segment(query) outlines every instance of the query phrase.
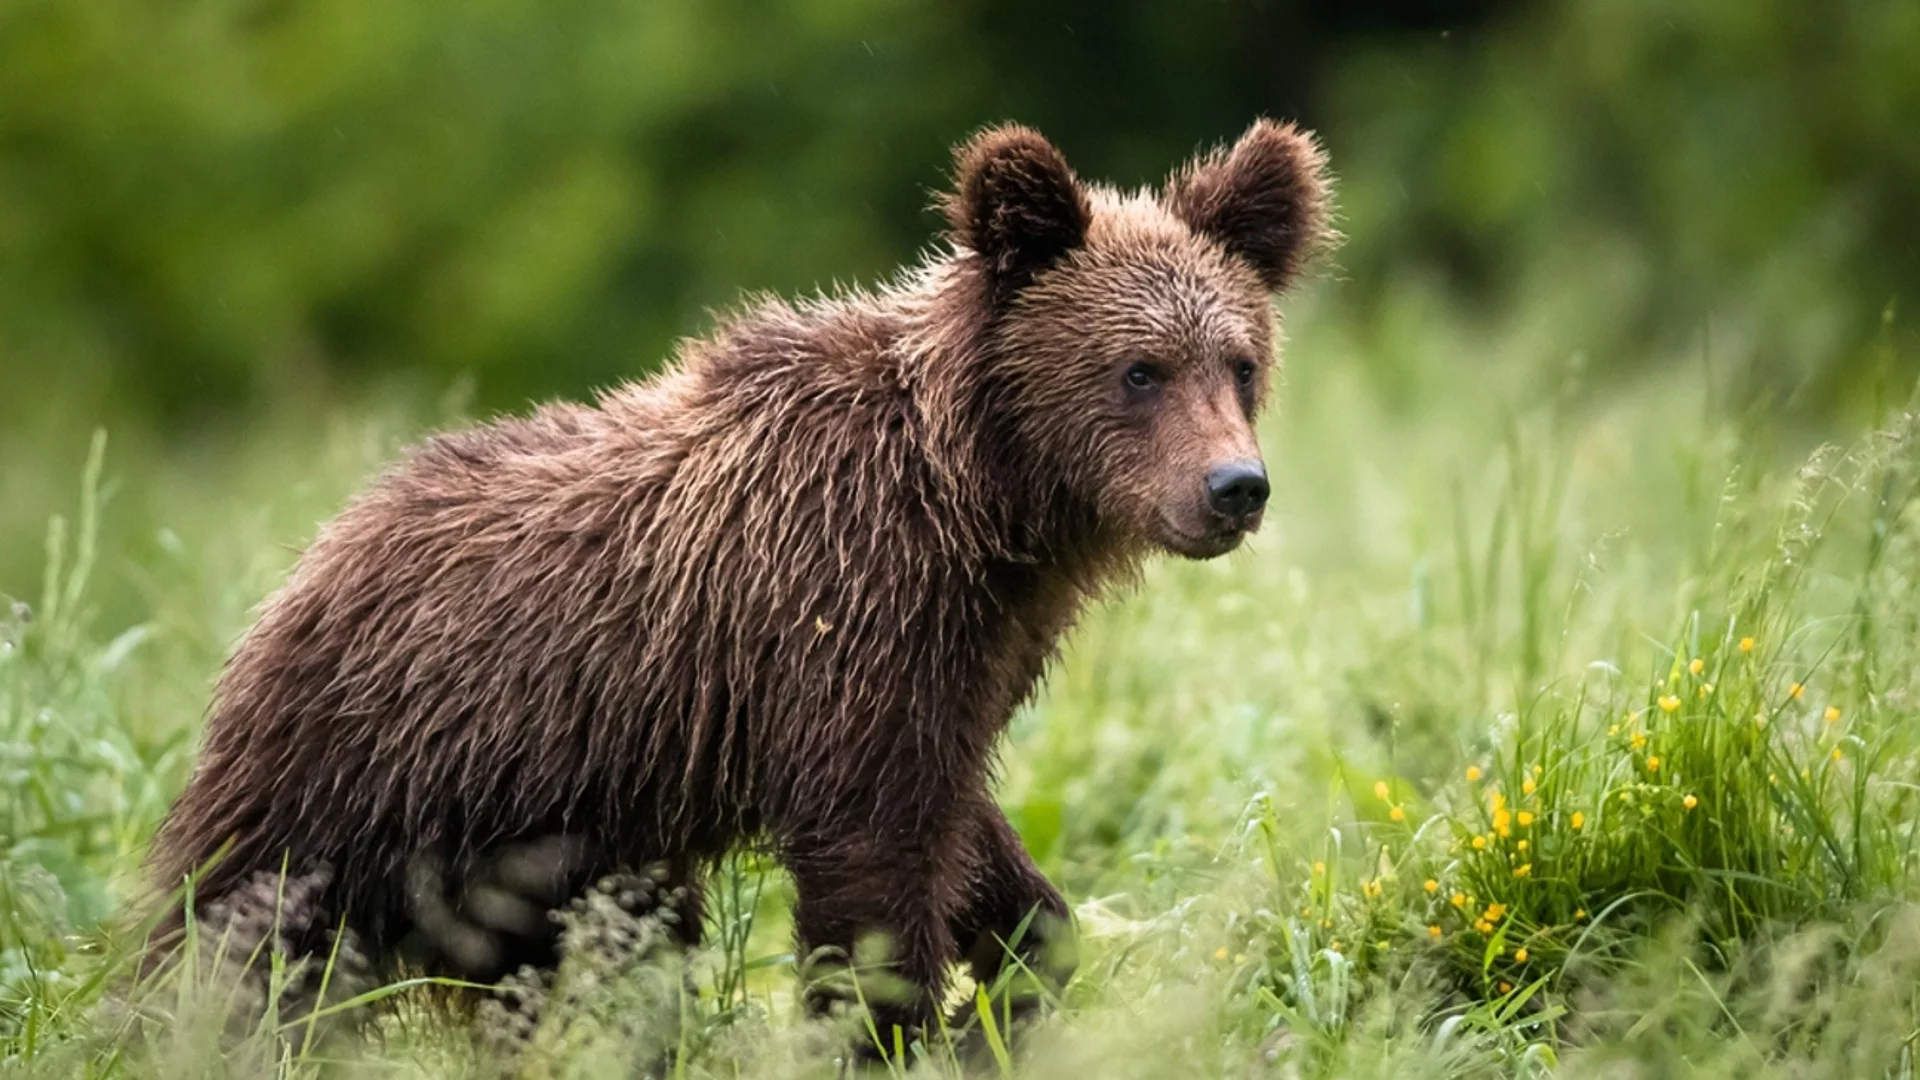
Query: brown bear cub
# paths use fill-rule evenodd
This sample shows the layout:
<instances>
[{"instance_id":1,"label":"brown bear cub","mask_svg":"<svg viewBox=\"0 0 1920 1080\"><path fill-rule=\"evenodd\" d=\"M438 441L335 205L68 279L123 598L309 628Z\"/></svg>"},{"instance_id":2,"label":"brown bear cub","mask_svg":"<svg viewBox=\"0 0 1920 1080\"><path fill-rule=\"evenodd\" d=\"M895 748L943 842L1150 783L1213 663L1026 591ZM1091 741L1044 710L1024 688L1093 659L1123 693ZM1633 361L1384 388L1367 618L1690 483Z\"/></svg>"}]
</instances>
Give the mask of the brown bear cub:
<instances>
[{"instance_id":1,"label":"brown bear cub","mask_svg":"<svg viewBox=\"0 0 1920 1080\"><path fill-rule=\"evenodd\" d=\"M199 766L158 833L151 861L158 886L172 889L197 870L195 902L206 906L280 868L319 882L307 950L344 924L372 960L490 981L522 964L555 961L546 909L617 869L663 864L682 898L682 935L697 941L702 870L735 845L764 842L793 874L800 956L848 958L869 934L885 940L888 995L868 994L881 1032L931 1023L955 961L992 981L1013 943L1043 974L1062 980L1068 905L1035 867L988 791L996 742L1085 603L1155 550L1206 559L1233 550L1260 522L1268 488L1254 431L1276 345L1269 300L1330 237L1324 158L1309 133L1265 120L1151 190L1127 194L1081 181L1044 137L1020 126L989 129L957 149L954 191L942 199L952 245L881 291L750 304L655 377L605 392L595 404L560 404L428 440L327 524L232 657L216 689Z\"/></svg>"}]
</instances>

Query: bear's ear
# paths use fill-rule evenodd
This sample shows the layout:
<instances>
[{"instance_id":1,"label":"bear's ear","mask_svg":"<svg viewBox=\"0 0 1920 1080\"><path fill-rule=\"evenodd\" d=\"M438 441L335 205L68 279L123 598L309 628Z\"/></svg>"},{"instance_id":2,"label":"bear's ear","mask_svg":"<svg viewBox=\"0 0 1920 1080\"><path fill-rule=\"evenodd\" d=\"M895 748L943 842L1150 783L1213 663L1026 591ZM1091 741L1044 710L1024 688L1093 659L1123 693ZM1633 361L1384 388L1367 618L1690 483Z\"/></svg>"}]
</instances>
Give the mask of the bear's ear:
<instances>
[{"instance_id":1,"label":"bear's ear","mask_svg":"<svg viewBox=\"0 0 1920 1080\"><path fill-rule=\"evenodd\" d=\"M1253 266L1269 289L1280 291L1291 285L1305 261L1335 238L1330 226L1329 187L1325 159L1313 135L1294 126L1260 119L1229 149L1216 149L1192 161L1168 180L1162 202L1193 230L1212 239Z\"/></svg>"},{"instance_id":2,"label":"bear's ear","mask_svg":"<svg viewBox=\"0 0 1920 1080\"><path fill-rule=\"evenodd\" d=\"M940 201L955 242L980 255L999 295L1015 292L1084 241L1091 215L1090 200L1059 151L1040 134L1017 124L987 129L955 149L954 190Z\"/></svg>"}]
</instances>

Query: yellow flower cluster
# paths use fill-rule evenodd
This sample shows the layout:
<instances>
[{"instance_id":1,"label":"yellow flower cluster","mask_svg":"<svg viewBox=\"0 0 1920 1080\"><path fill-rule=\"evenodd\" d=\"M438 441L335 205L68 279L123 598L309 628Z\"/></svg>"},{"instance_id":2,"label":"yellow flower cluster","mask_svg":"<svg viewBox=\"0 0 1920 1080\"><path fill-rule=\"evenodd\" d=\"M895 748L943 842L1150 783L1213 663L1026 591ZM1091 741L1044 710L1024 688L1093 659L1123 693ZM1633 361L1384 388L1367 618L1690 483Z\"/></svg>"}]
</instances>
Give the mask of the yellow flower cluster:
<instances>
[{"instance_id":1,"label":"yellow flower cluster","mask_svg":"<svg viewBox=\"0 0 1920 1080\"><path fill-rule=\"evenodd\" d=\"M1454 927L1491 938L1505 925L1511 963L1528 966L1541 935L1553 932L1552 922L1585 923L1589 917L1585 906L1544 918L1536 905L1547 896L1537 890L1577 863L1562 863L1562 851L1570 844L1576 852L1593 839L1584 832L1590 815L1565 797L1585 785L1578 767L1548 779L1546 762L1510 766L1499 761L1463 764L1461 774L1486 813L1472 832L1455 816L1455 855L1464 860L1462 881L1449 881L1451 872L1415 876L1428 900L1423 919L1408 920L1415 937L1423 925L1430 942L1444 942ZM1758 643L1752 635L1727 640L1723 652L1680 658L1670 676L1653 691L1651 704L1628 711L1605 729L1615 751L1625 751L1627 783L1615 788L1623 805L1638 803L1640 816L1678 804L1683 814L1698 811L1705 796L1686 788L1694 770L1683 761L1687 733L1671 725L1699 722L1724 712L1711 705L1717 690L1708 672L1753 671ZM1466 886L1470 881L1483 888L1500 879L1512 882L1509 901L1521 907L1508 925L1509 903L1481 901ZM1407 819L1392 780L1380 779L1371 788L1393 822ZM1368 899L1381 898L1392 871L1383 869L1383 876L1361 882L1361 890ZM1829 726L1839 724L1844 715L1838 701L1815 708ZM1602 803L1594 804L1596 833L1612 830ZM1768 704L1752 714L1762 730L1778 705ZM1843 739L1827 739L1834 761L1845 759ZM1807 687L1795 682L1787 693L1793 701L1803 700ZM1706 704L1699 715L1684 706L1695 693ZM1725 695L1730 711L1742 693ZM1516 944L1524 928L1528 943Z\"/></svg>"}]
</instances>

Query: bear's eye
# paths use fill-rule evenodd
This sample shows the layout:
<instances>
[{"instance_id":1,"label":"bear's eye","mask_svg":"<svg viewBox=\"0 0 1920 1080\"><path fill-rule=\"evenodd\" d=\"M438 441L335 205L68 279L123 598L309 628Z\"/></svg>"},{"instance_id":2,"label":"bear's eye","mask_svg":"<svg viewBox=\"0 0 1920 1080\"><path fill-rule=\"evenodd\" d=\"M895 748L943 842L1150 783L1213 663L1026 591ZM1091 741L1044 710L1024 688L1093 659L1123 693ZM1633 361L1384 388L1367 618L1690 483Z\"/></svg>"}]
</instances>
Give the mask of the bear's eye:
<instances>
[{"instance_id":1,"label":"bear's eye","mask_svg":"<svg viewBox=\"0 0 1920 1080\"><path fill-rule=\"evenodd\" d=\"M1125 370L1124 381L1129 388L1138 391L1150 390L1158 386L1161 380L1159 373L1147 362L1135 362Z\"/></svg>"},{"instance_id":2,"label":"bear's eye","mask_svg":"<svg viewBox=\"0 0 1920 1080\"><path fill-rule=\"evenodd\" d=\"M1240 388L1252 388L1257 370L1255 363L1249 359L1242 358L1235 363L1235 376Z\"/></svg>"}]
</instances>

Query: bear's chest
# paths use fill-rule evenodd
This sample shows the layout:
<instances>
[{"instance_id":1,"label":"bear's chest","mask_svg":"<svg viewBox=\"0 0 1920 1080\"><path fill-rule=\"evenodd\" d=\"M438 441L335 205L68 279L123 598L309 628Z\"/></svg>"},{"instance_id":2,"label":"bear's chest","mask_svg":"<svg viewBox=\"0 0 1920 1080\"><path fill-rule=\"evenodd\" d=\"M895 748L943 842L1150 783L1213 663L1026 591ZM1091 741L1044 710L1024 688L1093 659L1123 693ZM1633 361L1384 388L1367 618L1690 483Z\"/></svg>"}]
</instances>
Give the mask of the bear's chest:
<instances>
[{"instance_id":1,"label":"bear's chest","mask_svg":"<svg viewBox=\"0 0 1920 1080\"><path fill-rule=\"evenodd\" d=\"M987 576L995 625L983 651L996 691L996 704L1006 715L1031 696L1085 603L1085 593L1070 576L1027 565L1011 564L994 568Z\"/></svg>"}]
</instances>

